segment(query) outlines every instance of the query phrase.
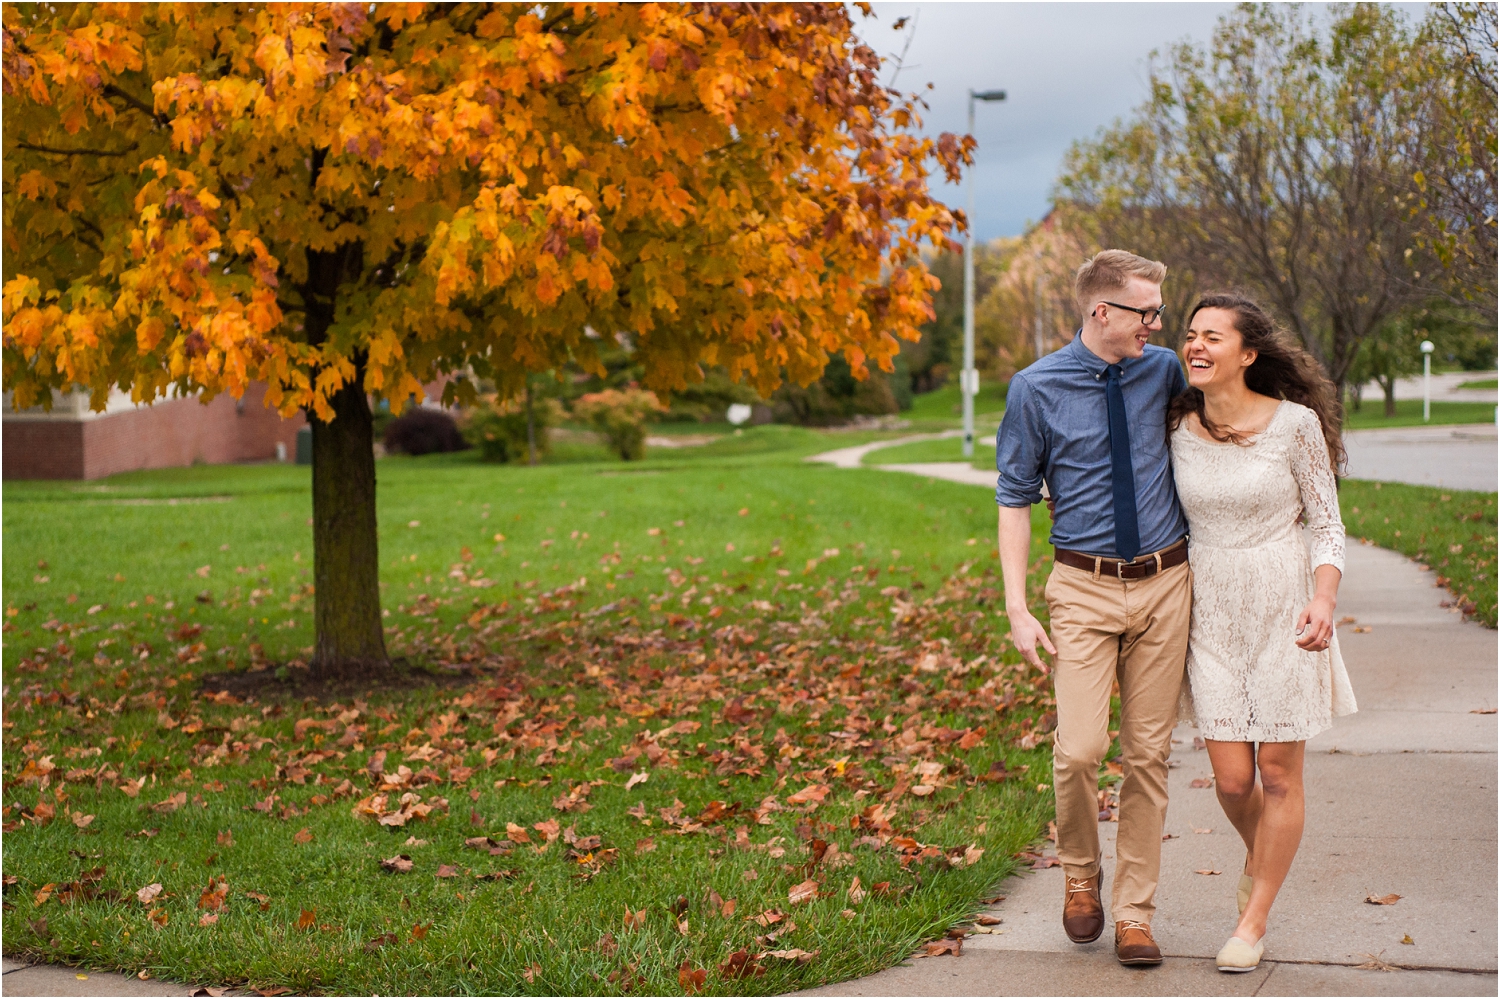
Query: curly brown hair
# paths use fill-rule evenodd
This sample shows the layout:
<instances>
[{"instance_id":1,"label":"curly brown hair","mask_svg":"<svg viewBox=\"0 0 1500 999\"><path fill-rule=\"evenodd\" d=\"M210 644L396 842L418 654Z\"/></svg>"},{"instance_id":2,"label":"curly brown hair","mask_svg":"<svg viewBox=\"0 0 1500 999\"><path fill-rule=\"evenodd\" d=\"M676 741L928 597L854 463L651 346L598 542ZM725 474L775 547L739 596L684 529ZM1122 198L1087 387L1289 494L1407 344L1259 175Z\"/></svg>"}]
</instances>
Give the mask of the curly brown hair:
<instances>
[{"instance_id":1,"label":"curly brown hair","mask_svg":"<svg viewBox=\"0 0 1500 999\"><path fill-rule=\"evenodd\" d=\"M1193 307L1188 318L1189 327L1198 312L1209 308L1225 310L1234 315L1234 327L1241 335L1244 348L1256 351L1258 357L1245 370L1246 385L1253 391L1272 398L1292 401L1310 408L1319 418L1334 473L1340 475L1345 466L1346 454L1341 437L1342 409L1334 386L1317 360L1287 331L1279 327L1259 305L1247 297L1231 293L1215 293L1204 296ZM1204 396L1201 390L1190 387L1170 402L1168 414L1168 429L1175 430L1187 414L1195 413L1201 425L1217 441L1246 444L1244 436L1211 423L1205 414Z\"/></svg>"}]
</instances>

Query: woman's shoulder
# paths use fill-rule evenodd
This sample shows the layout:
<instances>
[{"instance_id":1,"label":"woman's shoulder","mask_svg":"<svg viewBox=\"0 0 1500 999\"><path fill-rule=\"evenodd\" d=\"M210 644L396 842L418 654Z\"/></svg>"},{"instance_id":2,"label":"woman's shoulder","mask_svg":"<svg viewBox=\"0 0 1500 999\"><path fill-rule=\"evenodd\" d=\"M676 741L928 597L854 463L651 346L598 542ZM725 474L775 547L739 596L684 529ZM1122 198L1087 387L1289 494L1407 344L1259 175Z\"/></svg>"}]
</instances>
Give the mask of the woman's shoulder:
<instances>
[{"instance_id":1,"label":"woman's shoulder","mask_svg":"<svg viewBox=\"0 0 1500 999\"><path fill-rule=\"evenodd\" d=\"M1273 417L1273 422L1278 422L1294 431L1316 430L1321 436L1321 425L1317 413L1309 407L1290 400L1281 400Z\"/></svg>"}]
</instances>

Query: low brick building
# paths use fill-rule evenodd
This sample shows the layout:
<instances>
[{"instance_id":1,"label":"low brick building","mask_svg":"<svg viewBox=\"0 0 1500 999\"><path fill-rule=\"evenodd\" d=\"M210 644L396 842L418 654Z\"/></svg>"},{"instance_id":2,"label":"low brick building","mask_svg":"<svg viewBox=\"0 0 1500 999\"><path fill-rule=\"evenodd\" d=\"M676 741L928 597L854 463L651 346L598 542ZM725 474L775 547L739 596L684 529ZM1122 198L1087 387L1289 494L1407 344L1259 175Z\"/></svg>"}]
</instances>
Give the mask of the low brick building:
<instances>
[{"instance_id":1,"label":"low brick building","mask_svg":"<svg viewBox=\"0 0 1500 999\"><path fill-rule=\"evenodd\" d=\"M113 393L104 413L90 412L87 393L57 394L51 413L38 408L19 412L11 411L8 395L1 419L0 464L4 479L95 479L127 471L192 465L277 460L294 458L297 432L306 422L300 414L288 420L263 405L265 385L253 384L239 401L224 393L205 405L196 398L165 399L149 406L136 406L124 393Z\"/></svg>"}]
</instances>

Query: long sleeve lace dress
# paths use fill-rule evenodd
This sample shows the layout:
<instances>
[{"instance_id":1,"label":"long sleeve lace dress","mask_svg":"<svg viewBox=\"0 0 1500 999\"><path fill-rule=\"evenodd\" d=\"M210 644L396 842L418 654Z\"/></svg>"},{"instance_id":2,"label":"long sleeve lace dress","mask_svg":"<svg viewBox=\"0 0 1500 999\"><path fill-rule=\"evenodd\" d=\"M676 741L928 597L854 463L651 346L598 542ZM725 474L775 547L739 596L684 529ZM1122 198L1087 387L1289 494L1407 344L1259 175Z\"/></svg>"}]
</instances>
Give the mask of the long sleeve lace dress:
<instances>
[{"instance_id":1,"label":"long sleeve lace dress","mask_svg":"<svg viewBox=\"0 0 1500 999\"><path fill-rule=\"evenodd\" d=\"M1307 652L1295 646L1295 621L1314 593L1314 569L1327 563L1343 571L1345 534L1339 511L1334 474L1316 413L1300 404L1282 401L1264 431L1245 444L1212 442L1179 425L1171 440L1176 488L1189 523L1193 600L1187 668L1191 706L1204 739L1235 742L1291 742L1305 740L1330 727L1333 716L1353 713L1357 707L1335 634L1327 650ZM1303 517L1313 540L1311 554L1297 523Z\"/></svg>"}]
</instances>

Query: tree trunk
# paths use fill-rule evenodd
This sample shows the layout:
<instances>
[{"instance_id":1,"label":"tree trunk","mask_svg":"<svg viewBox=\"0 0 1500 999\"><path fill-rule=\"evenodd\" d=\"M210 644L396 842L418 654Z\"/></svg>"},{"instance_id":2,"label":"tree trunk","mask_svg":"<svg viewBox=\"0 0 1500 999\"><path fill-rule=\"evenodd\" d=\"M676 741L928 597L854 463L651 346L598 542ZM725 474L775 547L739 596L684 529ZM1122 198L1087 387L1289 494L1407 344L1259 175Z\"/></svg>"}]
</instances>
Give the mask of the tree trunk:
<instances>
[{"instance_id":1,"label":"tree trunk","mask_svg":"<svg viewBox=\"0 0 1500 999\"><path fill-rule=\"evenodd\" d=\"M526 389L525 400L527 424L528 464L534 467L537 463L537 456L532 389L529 372L526 381Z\"/></svg>"},{"instance_id":2,"label":"tree trunk","mask_svg":"<svg viewBox=\"0 0 1500 999\"><path fill-rule=\"evenodd\" d=\"M1393 377L1381 381L1384 397L1384 416L1389 417L1396 417L1397 411L1395 394L1397 378Z\"/></svg>"},{"instance_id":3,"label":"tree trunk","mask_svg":"<svg viewBox=\"0 0 1500 999\"><path fill-rule=\"evenodd\" d=\"M313 438L313 494L316 645L312 667L314 675L322 679L348 679L388 665L381 618L372 415L362 385L362 371L331 399L335 419L326 423L310 416Z\"/></svg>"}]
</instances>

